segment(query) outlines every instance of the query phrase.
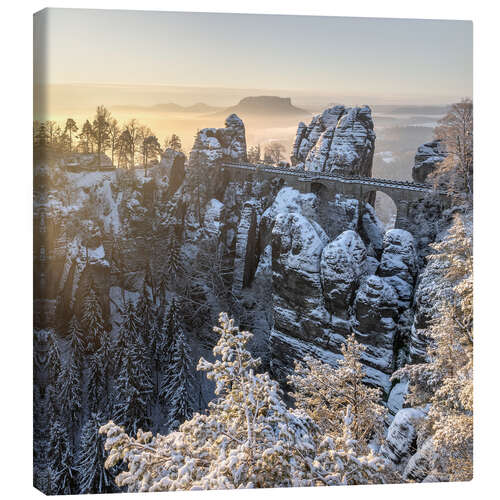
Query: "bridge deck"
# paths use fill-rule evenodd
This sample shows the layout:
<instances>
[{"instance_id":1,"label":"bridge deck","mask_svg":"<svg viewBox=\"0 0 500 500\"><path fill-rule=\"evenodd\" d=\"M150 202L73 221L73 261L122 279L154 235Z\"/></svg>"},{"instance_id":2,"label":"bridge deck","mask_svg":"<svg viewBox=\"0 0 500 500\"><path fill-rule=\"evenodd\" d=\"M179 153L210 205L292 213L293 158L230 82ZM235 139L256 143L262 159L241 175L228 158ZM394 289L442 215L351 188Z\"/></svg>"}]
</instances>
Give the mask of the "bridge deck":
<instances>
[{"instance_id":1,"label":"bridge deck","mask_svg":"<svg viewBox=\"0 0 500 500\"><path fill-rule=\"evenodd\" d=\"M225 168L263 173L280 176L294 177L308 181L322 180L328 182L338 182L350 184L360 184L370 186L377 186L389 188L430 193L434 192L433 188L428 184L377 178L324 173L275 167L271 165L229 162L225 162L222 166ZM445 194L440 192L439 194Z\"/></svg>"}]
</instances>

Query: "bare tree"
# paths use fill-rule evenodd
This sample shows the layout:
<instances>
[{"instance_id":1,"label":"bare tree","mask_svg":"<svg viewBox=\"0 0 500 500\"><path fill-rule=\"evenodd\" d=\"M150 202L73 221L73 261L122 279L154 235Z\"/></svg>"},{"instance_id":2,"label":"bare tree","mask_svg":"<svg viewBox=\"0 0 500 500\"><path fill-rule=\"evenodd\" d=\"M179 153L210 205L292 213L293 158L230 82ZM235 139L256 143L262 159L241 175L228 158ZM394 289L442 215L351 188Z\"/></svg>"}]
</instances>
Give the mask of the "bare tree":
<instances>
[{"instance_id":1,"label":"bare tree","mask_svg":"<svg viewBox=\"0 0 500 500\"><path fill-rule=\"evenodd\" d=\"M175 151L181 151L182 147L181 141L179 136L174 133L173 133L170 138L171 139L166 139L166 143L167 147L172 149Z\"/></svg>"},{"instance_id":2,"label":"bare tree","mask_svg":"<svg viewBox=\"0 0 500 500\"><path fill-rule=\"evenodd\" d=\"M273 164L278 165L283 156L285 150L285 146L278 142L270 142L265 148L265 156L269 158Z\"/></svg>"},{"instance_id":3,"label":"bare tree","mask_svg":"<svg viewBox=\"0 0 500 500\"><path fill-rule=\"evenodd\" d=\"M77 132L78 128L75 121L71 118L68 118L66 121L64 133L68 133L69 141L69 150L71 153L72 149L72 134Z\"/></svg>"},{"instance_id":4,"label":"bare tree","mask_svg":"<svg viewBox=\"0 0 500 500\"><path fill-rule=\"evenodd\" d=\"M93 134L95 141L97 149L98 160L98 166L102 165L101 164L101 156L109 146L109 135L110 121L111 117L109 112L103 105L98 106L94 120L92 126Z\"/></svg>"},{"instance_id":5,"label":"bare tree","mask_svg":"<svg viewBox=\"0 0 500 500\"><path fill-rule=\"evenodd\" d=\"M437 139L441 140L447 151L448 155L431 177L438 183L446 182L451 193L456 194L463 193L472 204L473 184L473 102L469 99L463 99L458 103L453 104L447 114L439 122L434 132Z\"/></svg>"},{"instance_id":6,"label":"bare tree","mask_svg":"<svg viewBox=\"0 0 500 500\"><path fill-rule=\"evenodd\" d=\"M247 157L248 161L251 163L259 163L261 160L261 151L260 144L256 145L258 146L250 146L248 150Z\"/></svg>"},{"instance_id":7,"label":"bare tree","mask_svg":"<svg viewBox=\"0 0 500 500\"><path fill-rule=\"evenodd\" d=\"M111 151L111 158L112 164L114 166L115 154L118 150L119 146L119 139L121 132L121 130L116 119L111 119L109 123L109 144Z\"/></svg>"}]
</instances>

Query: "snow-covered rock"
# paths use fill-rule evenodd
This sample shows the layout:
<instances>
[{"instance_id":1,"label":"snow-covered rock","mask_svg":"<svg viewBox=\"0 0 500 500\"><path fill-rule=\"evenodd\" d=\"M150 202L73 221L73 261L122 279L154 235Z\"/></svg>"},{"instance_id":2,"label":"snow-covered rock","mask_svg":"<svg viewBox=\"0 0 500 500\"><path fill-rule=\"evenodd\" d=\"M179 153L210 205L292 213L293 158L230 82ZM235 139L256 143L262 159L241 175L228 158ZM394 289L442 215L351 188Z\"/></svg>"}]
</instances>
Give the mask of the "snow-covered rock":
<instances>
[{"instance_id":1,"label":"snow-covered rock","mask_svg":"<svg viewBox=\"0 0 500 500\"><path fill-rule=\"evenodd\" d=\"M416 452L417 431L416 426L420 420L424 418L426 414L421 408L405 408L398 411L388 429L386 440L381 449L381 454L395 465L403 471L411 456Z\"/></svg>"},{"instance_id":2,"label":"snow-covered rock","mask_svg":"<svg viewBox=\"0 0 500 500\"><path fill-rule=\"evenodd\" d=\"M440 140L436 140L423 144L418 147L413 168L412 169L412 176L414 181L421 183L426 182L428 175L433 172L442 161L446 158L447 154L444 146Z\"/></svg>"},{"instance_id":3,"label":"snow-covered rock","mask_svg":"<svg viewBox=\"0 0 500 500\"><path fill-rule=\"evenodd\" d=\"M324 247L321 257L321 280L326 307L328 311L337 316L347 319L349 314L349 309L353 295L358 285L359 279L364 271L364 266L366 258L366 249L364 244L359 235L351 229L342 233L334 240Z\"/></svg>"},{"instance_id":4,"label":"snow-covered rock","mask_svg":"<svg viewBox=\"0 0 500 500\"><path fill-rule=\"evenodd\" d=\"M385 233L383 241L383 251L378 274L385 277L396 276L410 284L413 285L417 271L417 263L414 240L412 235L407 231L400 229L391 229Z\"/></svg>"},{"instance_id":5,"label":"snow-covered rock","mask_svg":"<svg viewBox=\"0 0 500 500\"><path fill-rule=\"evenodd\" d=\"M204 204L213 197L221 199L225 185L224 179L220 174L220 164L222 160L241 161L246 161L246 142L245 127L241 119L236 114L231 114L225 119L225 128L204 128L197 133L189 158L187 169L187 181L191 191L201 189L201 199Z\"/></svg>"},{"instance_id":6,"label":"snow-covered rock","mask_svg":"<svg viewBox=\"0 0 500 500\"><path fill-rule=\"evenodd\" d=\"M349 108L339 105L327 109L322 114L314 116L308 127L302 121L298 127L297 134L292 152L292 164L310 171L325 172L332 172L336 170L341 170L348 174L371 176L372 163L374 150L375 136L371 114L371 110L368 106Z\"/></svg>"},{"instance_id":7,"label":"snow-covered rock","mask_svg":"<svg viewBox=\"0 0 500 500\"><path fill-rule=\"evenodd\" d=\"M432 466L435 459L435 452L432 438L430 437L424 441L424 442L410 458L403 472L403 478L410 481L425 482L434 482L438 480L428 472L432 470Z\"/></svg>"},{"instance_id":8,"label":"snow-covered rock","mask_svg":"<svg viewBox=\"0 0 500 500\"><path fill-rule=\"evenodd\" d=\"M255 272L257 265L257 216L258 202L254 199L250 199L243 206L236 236L235 254L233 272L233 283L232 287L233 293L237 296L245 286L248 286Z\"/></svg>"},{"instance_id":9,"label":"snow-covered rock","mask_svg":"<svg viewBox=\"0 0 500 500\"><path fill-rule=\"evenodd\" d=\"M394 339L396 331L396 321L398 316L397 297L393 288L380 277L372 275L366 278L357 292L354 302L354 313L353 328L358 340L367 346L367 350L363 355L363 362L386 374L392 373L393 365L393 355Z\"/></svg>"},{"instance_id":10,"label":"snow-covered rock","mask_svg":"<svg viewBox=\"0 0 500 500\"><path fill-rule=\"evenodd\" d=\"M275 223L276 217L280 214L297 213L303 215L312 221L316 218L317 208L317 196L312 193L304 194L293 188L286 186L281 189L277 194L273 202L262 214L260 225L260 243L261 249L265 248L271 241L272 230Z\"/></svg>"},{"instance_id":11,"label":"snow-covered rock","mask_svg":"<svg viewBox=\"0 0 500 500\"><path fill-rule=\"evenodd\" d=\"M166 148L162 155L158 166L165 168L169 184L168 194L172 195L177 191L185 177L185 166L186 156L182 152L174 150L170 148Z\"/></svg>"}]
</instances>

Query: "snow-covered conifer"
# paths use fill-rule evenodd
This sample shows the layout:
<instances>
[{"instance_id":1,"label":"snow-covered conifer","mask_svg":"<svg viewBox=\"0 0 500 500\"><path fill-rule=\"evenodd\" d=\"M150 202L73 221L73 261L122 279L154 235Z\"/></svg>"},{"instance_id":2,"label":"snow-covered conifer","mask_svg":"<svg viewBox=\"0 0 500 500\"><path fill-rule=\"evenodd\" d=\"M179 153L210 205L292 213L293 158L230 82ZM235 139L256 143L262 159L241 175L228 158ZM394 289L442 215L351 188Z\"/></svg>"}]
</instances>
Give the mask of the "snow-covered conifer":
<instances>
[{"instance_id":1,"label":"snow-covered conifer","mask_svg":"<svg viewBox=\"0 0 500 500\"><path fill-rule=\"evenodd\" d=\"M88 408L90 412L96 412L105 407L105 397L106 393L105 388L105 381L101 364L102 359L97 352L89 356L88 365L88 375L86 392L87 394Z\"/></svg>"},{"instance_id":2,"label":"snow-covered conifer","mask_svg":"<svg viewBox=\"0 0 500 500\"><path fill-rule=\"evenodd\" d=\"M192 396L192 375L193 365L191 357L191 351L184 334L182 328L178 328L172 346L171 351L168 357L168 364L165 375L163 379L160 396L164 404L167 408L167 415L169 427L173 430L192 416L193 401Z\"/></svg>"},{"instance_id":3,"label":"snow-covered conifer","mask_svg":"<svg viewBox=\"0 0 500 500\"><path fill-rule=\"evenodd\" d=\"M57 340L54 333L51 333L48 338L49 346L47 358L47 380L48 384L55 386L57 382L61 369L61 356L60 351Z\"/></svg>"},{"instance_id":4,"label":"snow-covered conifer","mask_svg":"<svg viewBox=\"0 0 500 500\"><path fill-rule=\"evenodd\" d=\"M68 324L67 331L67 337L69 341L71 349L72 356L73 356L78 367L81 370L86 349L86 342L84 334L77 319L74 313L71 319Z\"/></svg>"},{"instance_id":5,"label":"snow-covered conifer","mask_svg":"<svg viewBox=\"0 0 500 500\"><path fill-rule=\"evenodd\" d=\"M70 356L60 373L56 386L57 393L56 394L57 401L62 417L65 418L69 425L73 426L78 422L82 406L82 393L80 372L73 356Z\"/></svg>"},{"instance_id":6,"label":"snow-covered conifer","mask_svg":"<svg viewBox=\"0 0 500 500\"><path fill-rule=\"evenodd\" d=\"M332 436L341 436L343 431L345 409L350 405L350 430L357 441L366 447L370 439L375 436L381 438L384 428L384 418L386 410L381 403L381 393L379 389L368 387L363 381L365 374L360 359L365 347L358 343L352 334L342 348L343 358L338 361L338 367L334 367L308 356L304 358L305 364L297 362L294 373L287 378L294 389L292 395L296 403L296 407L306 412L320 427L325 432Z\"/></svg>"},{"instance_id":7,"label":"snow-covered conifer","mask_svg":"<svg viewBox=\"0 0 500 500\"><path fill-rule=\"evenodd\" d=\"M174 226L171 226L168 231L167 246L165 252L166 259L164 265L164 276L166 277L167 281L172 282L176 277L182 268L182 264L180 254L180 246L177 235L176 235Z\"/></svg>"},{"instance_id":8,"label":"snow-covered conifer","mask_svg":"<svg viewBox=\"0 0 500 500\"><path fill-rule=\"evenodd\" d=\"M114 407L114 418L128 429L133 435L141 428L146 429L150 426L149 410L150 393L140 377L139 368L132 353L129 353L123 358L120 372L117 380L116 399Z\"/></svg>"},{"instance_id":9,"label":"snow-covered conifer","mask_svg":"<svg viewBox=\"0 0 500 500\"><path fill-rule=\"evenodd\" d=\"M104 464L105 460L104 437L99 434L99 428L103 424L104 418L102 413L92 413L82 428L82 432L77 465L79 480L79 494L94 493L107 493L116 491L117 489L114 483L114 479L109 471L105 469Z\"/></svg>"},{"instance_id":10,"label":"snow-covered conifer","mask_svg":"<svg viewBox=\"0 0 500 500\"><path fill-rule=\"evenodd\" d=\"M96 293L92 284L91 284L83 302L83 324L85 328L87 337L87 348L89 352L95 352L98 348L100 344L100 340L102 333L104 330L104 322L102 314L102 308L100 304Z\"/></svg>"},{"instance_id":11,"label":"snow-covered conifer","mask_svg":"<svg viewBox=\"0 0 500 500\"><path fill-rule=\"evenodd\" d=\"M47 452L48 457L48 486L49 494L53 495L70 494L77 493L77 472L73 463L73 452L71 447L67 429L58 419L52 423L50 434L49 444Z\"/></svg>"}]
</instances>

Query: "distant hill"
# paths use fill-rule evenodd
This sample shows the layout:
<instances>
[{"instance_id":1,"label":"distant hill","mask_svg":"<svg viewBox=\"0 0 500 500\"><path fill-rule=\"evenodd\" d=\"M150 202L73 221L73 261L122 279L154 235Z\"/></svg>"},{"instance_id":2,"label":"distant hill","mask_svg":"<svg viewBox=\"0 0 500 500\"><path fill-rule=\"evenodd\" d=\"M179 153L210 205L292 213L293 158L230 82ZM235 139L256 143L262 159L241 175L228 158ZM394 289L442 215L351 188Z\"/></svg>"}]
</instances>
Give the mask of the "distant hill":
<instances>
[{"instance_id":1,"label":"distant hill","mask_svg":"<svg viewBox=\"0 0 500 500\"><path fill-rule=\"evenodd\" d=\"M224 108L207 105L204 103L197 103L190 106L182 106L175 103L161 103L151 106L120 105L113 106L112 108L119 110L133 110L155 112L189 113L205 114L218 112Z\"/></svg>"},{"instance_id":2,"label":"distant hill","mask_svg":"<svg viewBox=\"0 0 500 500\"><path fill-rule=\"evenodd\" d=\"M310 112L292 105L291 98L285 98L274 96L252 96L244 98L236 105L225 109L216 113L216 115L228 115L234 113L245 116L253 115L258 116L266 115L279 116L299 116L310 115Z\"/></svg>"},{"instance_id":3,"label":"distant hill","mask_svg":"<svg viewBox=\"0 0 500 500\"><path fill-rule=\"evenodd\" d=\"M389 105L376 105L371 108L376 113L402 114L425 115L445 115L448 111L449 107L440 105L403 105L399 106Z\"/></svg>"}]
</instances>

